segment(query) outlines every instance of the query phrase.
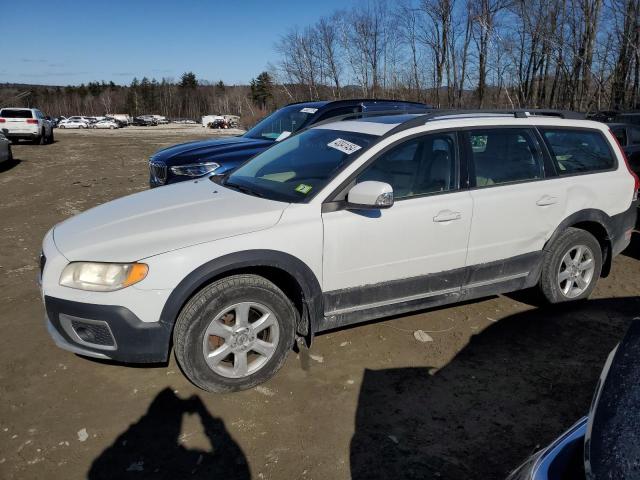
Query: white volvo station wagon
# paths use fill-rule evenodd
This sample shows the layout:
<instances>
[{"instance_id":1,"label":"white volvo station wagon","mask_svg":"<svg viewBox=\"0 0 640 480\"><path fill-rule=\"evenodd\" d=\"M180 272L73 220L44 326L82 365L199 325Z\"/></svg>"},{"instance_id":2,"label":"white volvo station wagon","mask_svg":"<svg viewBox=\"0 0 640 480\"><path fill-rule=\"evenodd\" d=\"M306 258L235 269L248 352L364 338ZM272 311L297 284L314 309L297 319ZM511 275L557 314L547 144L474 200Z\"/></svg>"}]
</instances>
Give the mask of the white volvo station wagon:
<instances>
[{"instance_id":1,"label":"white volvo station wagon","mask_svg":"<svg viewBox=\"0 0 640 480\"><path fill-rule=\"evenodd\" d=\"M60 347L82 355L133 363L166 362L172 348L185 375L196 385L210 392L244 390L267 380L280 368L297 338L310 342L318 332L387 316L536 286L551 304L588 298L599 277L609 274L613 257L627 247L635 224L639 183L607 125L578 119L566 112L434 112L422 115L394 115L332 120L301 132L259 154L226 177L203 178L128 196L91 209L52 228L44 239L41 266L41 284L49 333Z\"/></svg>"}]
</instances>

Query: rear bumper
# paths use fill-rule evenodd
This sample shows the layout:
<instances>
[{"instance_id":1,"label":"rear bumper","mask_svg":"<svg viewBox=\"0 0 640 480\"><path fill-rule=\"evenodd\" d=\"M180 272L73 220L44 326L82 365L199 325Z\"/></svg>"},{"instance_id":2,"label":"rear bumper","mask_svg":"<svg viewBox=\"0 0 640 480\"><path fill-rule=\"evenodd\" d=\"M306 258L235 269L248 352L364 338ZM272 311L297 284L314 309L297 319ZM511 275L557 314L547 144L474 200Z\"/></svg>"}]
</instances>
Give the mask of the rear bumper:
<instances>
[{"instance_id":1,"label":"rear bumper","mask_svg":"<svg viewBox=\"0 0 640 480\"><path fill-rule=\"evenodd\" d=\"M16 139L16 140L21 139L29 139L31 140L36 138L40 135L38 131L34 131L32 132L11 132L3 133L5 137L11 140Z\"/></svg>"},{"instance_id":2,"label":"rear bumper","mask_svg":"<svg viewBox=\"0 0 640 480\"><path fill-rule=\"evenodd\" d=\"M636 225L639 201L633 202L628 210L620 214L611 217L611 226L610 231L611 237L612 255L615 256L625 250L630 243L631 239L631 235Z\"/></svg>"},{"instance_id":3,"label":"rear bumper","mask_svg":"<svg viewBox=\"0 0 640 480\"><path fill-rule=\"evenodd\" d=\"M158 322L143 322L127 308L119 306L89 304L45 296L47 328L56 345L71 352L96 358L109 359L126 363L159 363L167 361L170 348L171 326Z\"/></svg>"}]
</instances>

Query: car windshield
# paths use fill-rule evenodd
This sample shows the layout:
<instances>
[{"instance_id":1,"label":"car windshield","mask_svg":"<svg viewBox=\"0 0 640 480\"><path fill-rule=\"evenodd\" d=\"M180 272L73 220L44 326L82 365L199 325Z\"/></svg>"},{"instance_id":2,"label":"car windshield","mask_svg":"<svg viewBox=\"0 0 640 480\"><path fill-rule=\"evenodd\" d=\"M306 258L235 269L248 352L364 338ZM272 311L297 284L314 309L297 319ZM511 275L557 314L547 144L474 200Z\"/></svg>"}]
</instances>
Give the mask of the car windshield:
<instances>
[{"instance_id":1,"label":"car windshield","mask_svg":"<svg viewBox=\"0 0 640 480\"><path fill-rule=\"evenodd\" d=\"M284 107L278 110L261 121L246 133L245 137L257 139L269 139L276 140L284 130L293 133L302 128L310 117L314 115L318 108L305 107L301 105L291 105L293 106Z\"/></svg>"},{"instance_id":2,"label":"car windshield","mask_svg":"<svg viewBox=\"0 0 640 480\"><path fill-rule=\"evenodd\" d=\"M324 187L338 171L353 161L357 154L365 150L378 137L361 133L340 131L316 128L299 134L276 144L246 163L230 175L224 182L227 187L274 200L295 203L301 203Z\"/></svg>"},{"instance_id":3,"label":"car windshield","mask_svg":"<svg viewBox=\"0 0 640 480\"><path fill-rule=\"evenodd\" d=\"M5 109L0 111L0 117L7 118L32 118L32 114L31 110L26 109L22 110L13 110Z\"/></svg>"}]
</instances>

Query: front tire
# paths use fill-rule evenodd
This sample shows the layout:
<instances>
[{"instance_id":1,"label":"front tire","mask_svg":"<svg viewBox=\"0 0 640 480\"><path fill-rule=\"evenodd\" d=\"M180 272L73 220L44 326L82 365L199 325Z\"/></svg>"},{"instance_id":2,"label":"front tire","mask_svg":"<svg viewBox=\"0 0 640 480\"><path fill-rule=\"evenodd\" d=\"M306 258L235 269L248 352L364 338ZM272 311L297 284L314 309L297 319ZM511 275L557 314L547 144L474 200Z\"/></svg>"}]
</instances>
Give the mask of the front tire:
<instances>
[{"instance_id":1,"label":"front tire","mask_svg":"<svg viewBox=\"0 0 640 480\"><path fill-rule=\"evenodd\" d=\"M539 288L548 302L553 304L571 301L583 300L589 297L595 287L602 270L602 252L600 244L594 236L587 231L575 228L568 228L551 244L549 249L544 255Z\"/></svg>"},{"instance_id":2,"label":"front tire","mask_svg":"<svg viewBox=\"0 0 640 480\"><path fill-rule=\"evenodd\" d=\"M249 389L268 380L282 367L295 340L295 327L298 314L292 303L276 285L262 277L256 275L242 274L221 279L205 287L186 304L177 319L174 331L174 347L176 359L182 370L192 383L207 391L221 393Z\"/></svg>"}]
</instances>

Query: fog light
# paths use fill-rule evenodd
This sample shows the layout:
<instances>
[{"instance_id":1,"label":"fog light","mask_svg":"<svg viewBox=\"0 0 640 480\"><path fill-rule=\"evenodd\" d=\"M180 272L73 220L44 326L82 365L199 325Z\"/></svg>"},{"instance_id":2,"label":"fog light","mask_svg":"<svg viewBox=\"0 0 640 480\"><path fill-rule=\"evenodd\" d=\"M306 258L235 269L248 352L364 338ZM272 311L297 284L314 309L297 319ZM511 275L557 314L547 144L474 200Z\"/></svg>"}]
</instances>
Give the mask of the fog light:
<instances>
[{"instance_id":1,"label":"fog light","mask_svg":"<svg viewBox=\"0 0 640 480\"><path fill-rule=\"evenodd\" d=\"M77 327L75 330L79 338L86 342L91 343L95 343L95 337L94 333L90 330L84 327Z\"/></svg>"}]
</instances>

